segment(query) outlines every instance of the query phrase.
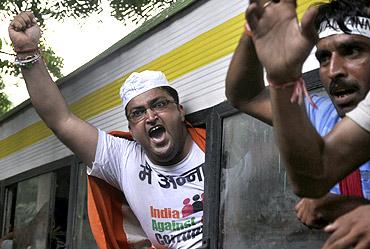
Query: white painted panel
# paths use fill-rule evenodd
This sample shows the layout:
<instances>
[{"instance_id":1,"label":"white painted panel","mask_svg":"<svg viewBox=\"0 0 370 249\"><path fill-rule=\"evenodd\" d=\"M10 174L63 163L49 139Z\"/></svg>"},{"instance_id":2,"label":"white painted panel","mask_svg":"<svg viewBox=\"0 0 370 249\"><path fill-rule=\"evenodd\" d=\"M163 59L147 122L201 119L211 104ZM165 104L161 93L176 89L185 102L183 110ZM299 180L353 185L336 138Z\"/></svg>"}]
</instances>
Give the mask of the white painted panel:
<instances>
[{"instance_id":1,"label":"white painted panel","mask_svg":"<svg viewBox=\"0 0 370 249\"><path fill-rule=\"evenodd\" d=\"M213 0L208 1L185 16L174 21L168 22L169 25L144 40L140 40L134 46L130 45L130 50L124 51L119 54L116 53L110 56L109 60L105 59L103 63L99 63L100 65L94 66L91 70L77 78L73 78L71 82L66 82L62 88L62 93L68 103L72 103L103 86L104 84L109 83L139 67L144 65L167 53L198 36L206 31L219 25L233 17L243 12L246 8L248 1L226 0ZM12 121L10 125L4 124L0 127L1 131L1 139L15 133L33 123L39 120L39 119L33 110L30 117L25 113L26 118L21 114Z\"/></svg>"},{"instance_id":2,"label":"white painted panel","mask_svg":"<svg viewBox=\"0 0 370 249\"><path fill-rule=\"evenodd\" d=\"M190 113L213 106L225 100L224 91L224 83L226 72L231 56L227 56L198 70L179 78L173 82L174 87L179 90L181 103L183 103L187 112ZM33 145L25 149L0 160L0 180L4 179L36 167L52 162L73 154L68 148L66 148L54 135ZM103 113L100 115L87 121L98 128L106 131L119 130L127 131L127 121L125 117L121 105Z\"/></svg>"},{"instance_id":3,"label":"white painted panel","mask_svg":"<svg viewBox=\"0 0 370 249\"><path fill-rule=\"evenodd\" d=\"M34 108L31 106L29 106L17 113L17 116L2 123L0 123L0 140L2 140L11 135L40 120L40 119Z\"/></svg>"},{"instance_id":4,"label":"white painted panel","mask_svg":"<svg viewBox=\"0 0 370 249\"><path fill-rule=\"evenodd\" d=\"M129 50L113 54L109 59L92 67L90 72L63 84L62 92L68 103L75 102L83 96L93 91L131 71L154 60L160 56L169 52L210 29L219 25L244 11L248 1L224 0L212 0L205 3L188 14L171 22L165 27L145 40L140 40ZM184 105L188 113L194 112L217 104L225 100L224 91L224 82L231 55L221 59L174 80L173 86L178 89L181 101ZM53 136L0 160L0 180L65 157L73 154ZM107 131L114 130L127 130L127 122L120 106L101 114L97 117L92 118L89 122L99 128ZM21 113L9 122L5 122L0 128L1 139L13 134L39 120L33 108L28 108L25 112Z\"/></svg>"},{"instance_id":5,"label":"white painted panel","mask_svg":"<svg viewBox=\"0 0 370 249\"><path fill-rule=\"evenodd\" d=\"M37 167L54 161L65 157L73 153L61 143L56 137L52 136L33 145L25 149L11 155L5 158L0 161L0 181L7 178Z\"/></svg>"}]
</instances>

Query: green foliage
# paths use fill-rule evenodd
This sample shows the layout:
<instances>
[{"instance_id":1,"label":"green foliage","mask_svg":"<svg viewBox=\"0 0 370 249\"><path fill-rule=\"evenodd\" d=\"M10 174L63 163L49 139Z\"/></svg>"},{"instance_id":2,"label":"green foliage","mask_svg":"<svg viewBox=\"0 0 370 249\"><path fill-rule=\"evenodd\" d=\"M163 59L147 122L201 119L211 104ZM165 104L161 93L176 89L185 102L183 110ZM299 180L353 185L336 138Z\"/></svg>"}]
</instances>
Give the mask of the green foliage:
<instances>
[{"instance_id":1,"label":"green foliage","mask_svg":"<svg viewBox=\"0 0 370 249\"><path fill-rule=\"evenodd\" d=\"M62 72L61 74L61 69L63 66L63 58L60 57L56 55L52 48L46 45L44 41L41 41L40 46L40 50L41 48L43 58L49 70L49 72L57 78L59 78L63 77Z\"/></svg>"},{"instance_id":2,"label":"green foliage","mask_svg":"<svg viewBox=\"0 0 370 249\"><path fill-rule=\"evenodd\" d=\"M164 9L172 3L176 2L176 0L123 0L125 1L119 0L111 0L110 5L112 9L112 15L118 20L123 21L127 20L127 16L137 15L135 16L138 17L134 19L135 22L138 23L140 19L147 19L151 17L151 13L149 10L153 8L160 9Z\"/></svg>"},{"instance_id":3,"label":"green foliage","mask_svg":"<svg viewBox=\"0 0 370 249\"><path fill-rule=\"evenodd\" d=\"M71 18L82 19L87 17L93 13L100 13L102 10L102 0L15 0L0 0L0 21L4 21L7 17L16 15L22 11L32 11L42 29L45 29L45 20L50 19L55 19L61 21L67 18ZM126 21L137 23L141 21L149 18L153 15L151 10L161 11L172 3L176 3L176 0L107 0L111 8L111 15L125 24ZM45 41L41 41L40 47L43 52L43 57L51 74L57 78L62 77L61 69L63 66L63 59L55 54L52 48L48 46ZM20 69L14 66L11 60L0 59L0 73L3 75L11 75L20 78ZM3 90L4 84L0 75L0 116L10 108L11 104ZM5 41L10 40L6 37L0 37L0 51Z\"/></svg>"},{"instance_id":4,"label":"green foliage","mask_svg":"<svg viewBox=\"0 0 370 249\"><path fill-rule=\"evenodd\" d=\"M2 78L0 78L0 116L1 116L8 111L11 107L11 103L8 99L7 95L1 91L3 90L5 86L3 82Z\"/></svg>"}]
</instances>

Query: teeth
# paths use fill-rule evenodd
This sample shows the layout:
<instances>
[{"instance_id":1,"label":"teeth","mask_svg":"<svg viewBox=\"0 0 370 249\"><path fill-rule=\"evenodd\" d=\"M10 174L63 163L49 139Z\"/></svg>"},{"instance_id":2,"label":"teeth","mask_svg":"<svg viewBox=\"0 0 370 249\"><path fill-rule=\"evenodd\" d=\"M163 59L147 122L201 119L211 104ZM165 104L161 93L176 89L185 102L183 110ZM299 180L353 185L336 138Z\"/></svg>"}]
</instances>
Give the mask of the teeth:
<instances>
[{"instance_id":1,"label":"teeth","mask_svg":"<svg viewBox=\"0 0 370 249\"><path fill-rule=\"evenodd\" d=\"M161 126L157 126L150 129L152 130L149 131L154 131L161 128L159 127Z\"/></svg>"},{"instance_id":2,"label":"teeth","mask_svg":"<svg viewBox=\"0 0 370 249\"><path fill-rule=\"evenodd\" d=\"M154 127L149 130L149 133L151 133L161 128L161 126L156 126Z\"/></svg>"}]
</instances>

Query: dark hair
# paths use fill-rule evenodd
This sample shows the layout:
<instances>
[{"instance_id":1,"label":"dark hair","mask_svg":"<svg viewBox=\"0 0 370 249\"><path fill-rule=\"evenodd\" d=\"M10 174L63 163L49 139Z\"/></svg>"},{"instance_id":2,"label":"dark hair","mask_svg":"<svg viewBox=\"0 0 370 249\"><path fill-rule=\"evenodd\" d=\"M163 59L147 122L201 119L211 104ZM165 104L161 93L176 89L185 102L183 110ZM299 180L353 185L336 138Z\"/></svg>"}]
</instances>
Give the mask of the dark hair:
<instances>
[{"instance_id":1,"label":"dark hair","mask_svg":"<svg viewBox=\"0 0 370 249\"><path fill-rule=\"evenodd\" d=\"M324 21L328 22L331 27L329 20L334 19L337 24L342 31L348 34L350 30L345 26L344 22L347 17L356 21L358 17L367 17L369 16L367 12L368 6L370 6L370 0L333 0L328 3L319 3L319 9L318 14L315 20L315 26L317 30L320 28L320 24Z\"/></svg>"}]
</instances>

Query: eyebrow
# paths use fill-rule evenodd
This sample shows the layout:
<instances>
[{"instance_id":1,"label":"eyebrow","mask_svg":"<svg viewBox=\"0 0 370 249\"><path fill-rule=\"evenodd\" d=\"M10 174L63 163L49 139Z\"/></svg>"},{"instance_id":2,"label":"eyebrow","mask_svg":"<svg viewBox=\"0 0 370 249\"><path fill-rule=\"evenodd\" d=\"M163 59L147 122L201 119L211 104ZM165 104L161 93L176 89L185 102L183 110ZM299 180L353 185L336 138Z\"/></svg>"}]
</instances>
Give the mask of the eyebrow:
<instances>
[{"instance_id":1,"label":"eyebrow","mask_svg":"<svg viewBox=\"0 0 370 249\"><path fill-rule=\"evenodd\" d=\"M149 105L149 106L156 102L160 100L166 100L168 99L164 96L160 96L158 97L157 97L153 99L146 103ZM132 107L130 111L137 109L144 109L145 107L145 105L138 105L140 106L136 106Z\"/></svg>"},{"instance_id":2,"label":"eyebrow","mask_svg":"<svg viewBox=\"0 0 370 249\"><path fill-rule=\"evenodd\" d=\"M356 47L365 47L369 46L366 42L362 41L354 40L347 40L349 41L345 41L338 43L340 44L336 46L336 50L341 50ZM315 55L316 58L319 58L329 53L329 54L333 53L329 50L327 49L319 49L317 48Z\"/></svg>"},{"instance_id":3,"label":"eyebrow","mask_svg":"<svg viewBox=\"0 0 370 249\"><path fill-rule=\"evenodd\" d=\"M346 41L340 44L339 45L339 49L344 49L354 47L361 47L368 46L368 44L366 44L366 43L362 41L357 41L358 40L354 41Z\"/></svg>"}]
</instances>

